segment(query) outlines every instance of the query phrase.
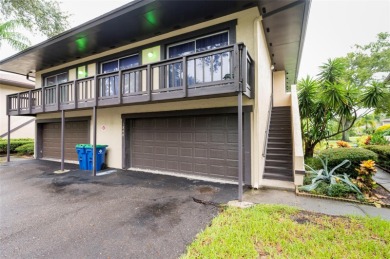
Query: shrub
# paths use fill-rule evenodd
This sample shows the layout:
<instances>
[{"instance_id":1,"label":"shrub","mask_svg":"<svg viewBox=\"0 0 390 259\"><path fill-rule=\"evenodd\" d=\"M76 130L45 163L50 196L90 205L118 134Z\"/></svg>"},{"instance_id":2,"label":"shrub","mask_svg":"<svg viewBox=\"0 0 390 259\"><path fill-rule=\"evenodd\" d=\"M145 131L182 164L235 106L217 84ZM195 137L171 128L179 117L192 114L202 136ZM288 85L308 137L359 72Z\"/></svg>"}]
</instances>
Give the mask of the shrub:
<instances>
[{"instance_id":1,"label":"shrub","mask_svg":"<svg viewBox=\"0 0 390 259\"><path fill-rule=\"evenodd\" d=\"M351 166L347 168L343 167L344 168L338 168L337 171L338 174L342 174L346 173L348 175L352 178L357 178L357 173L354 168L359 168L361 161L368 160L372 160L377 161L378 157L375 153L369 150L362 148L338 148L336 149L330 149L321 151L318 156L323 159L327 159L329 167L335 167L341 163L345 160L349 160L351 162Z\"/></svg>"},{"instance_id":2,"label":"shrub","mask_svg":"<svg viewBox=\"0 0 390 259\"><path fill-rule=\"evenodd\" d=\"M343 148L351 148L350 144L348 142L342 141L337 141L336 143L338 147Z\"/></svg>"},{"instance_id":3,"label":"shrub","mask_svg":"<svg viewBox=\"0 0 390 259\"><path fill-rule=\"evenodd\" d=\"M16 148L15 150L18 154L23 155L33 155L34 153L34 143L28 143L23 145L22 145Z\"/></svg>"},{"instance_id":4,"label":"shrub","mask_svg":"<svg viewBox=\"0 0 390 259\"><path fill-rule=\"evenodd\" d=\"M378 155L378 164L379 164L384 167L390 169L390 146L388 145L369 145L365 147L365 148L374 152Z\"/></svg>"},{"instance_id":5,"label":"shrub","mask_svg":"<svg viewBox=\"0 0 390 259\"><path fill-rule=\"evenodd\" d=\"M376 129L375 132L375 133L379 133L382 134L386 131L390 130L390 124L386 124L386 125L381 126Z\"/></svg>"},{"instance_id":6,"label":"shrub","mask_svg":"<svg viewBox=\"0 0 390 259\"><path fill-rule=\"evenodd\" d=\"M374 133L371 138L370 142L368 143L371 145L387 145L389 143L387 139L384 137L383 133Z\"/></svg>"},{"instance_id":7,"label":"shrub","mask_svg":"<svg viewBox=\"0 0 390 259\"><path fill-rule=\"evenodd\" d=\"M360 147L364 147L369 144L370 140L371 140L371 136L364 135L366 136L362 136L358 138L357 143L358 141L358 146Z\"/></svg>"},{"instance_id":8,"label":"shrub","mask_svg":"<svg viewBox=\"0 0 390 259\"><path fill-rule=\"evenodd\" d=\"M29 144L34 143L34 140L30 139L11 139L10 142L10 152L12 153L16 153L16 148L17 148L26 144ZM0 142L0 154L5 154L7 151L7 139L1 139Z\"/></svg>"},{"instance_id":9,"label":"shrub","mask_svg":"<svg viewBox=\"0 0 390 259\"><path fill-rule=\"evenodd\" d=\"M333 197L344 197L349 196L347 195L351 193L351 188L342 183L335 183L337 184L330 185L328 186L327 191L327 195Z\"/></svg>"},{"instance_id":10,"label":"shrub","mask_svg":"<svg viewBox=\"0 0 390 259\"><path fill-rule=\"evenodd\" d=\"M373 160L369 160L365 161L361 161L363 162L360 164L360 168L355 169L358 173L358 177L356 178L355 183L362 192L365 193L371 194L372 190L376 187L376 184L372 177L374 176L376 172L375 163Z\"/></svg>"}]
</instances>

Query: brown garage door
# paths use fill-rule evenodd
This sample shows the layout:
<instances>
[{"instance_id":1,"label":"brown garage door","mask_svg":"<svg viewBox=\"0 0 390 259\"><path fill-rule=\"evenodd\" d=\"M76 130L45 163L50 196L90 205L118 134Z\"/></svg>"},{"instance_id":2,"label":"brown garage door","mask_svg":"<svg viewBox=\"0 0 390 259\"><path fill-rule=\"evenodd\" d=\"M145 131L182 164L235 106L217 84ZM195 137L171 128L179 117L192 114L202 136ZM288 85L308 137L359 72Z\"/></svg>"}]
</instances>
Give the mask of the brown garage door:
<instances>
[{"instance_id":1,"label":"brown garage door","mask_svg":"<svg viewBox=\"0 0 390 259\"><path fill-rule=\"evenodd\" d=\"M75 145L81 143L89 143L89 125L88 121L78 121L76 122L66 122L65 125L65 160L70 160L77 161L77 155L75 149ZM50 158L61 159L61 123L46 123L42 125L42 158Z\"/></svg>"},{"instance_id":2,"label":"brown garage door","mask_svg":"<svg viewBox=\"0 0 390 259\"><path fill-rule=\"evenodd\" d=\"M131 121L131 155L130 159L131 167L144 169L183 173L186 174L201 175L236 180L238 167L237 162L238 149L237 144L238 139L237 134L237 115L232 114L230 115L215 115L161 118L155 118L135 119Z\"/></svg>"}]
</instances>

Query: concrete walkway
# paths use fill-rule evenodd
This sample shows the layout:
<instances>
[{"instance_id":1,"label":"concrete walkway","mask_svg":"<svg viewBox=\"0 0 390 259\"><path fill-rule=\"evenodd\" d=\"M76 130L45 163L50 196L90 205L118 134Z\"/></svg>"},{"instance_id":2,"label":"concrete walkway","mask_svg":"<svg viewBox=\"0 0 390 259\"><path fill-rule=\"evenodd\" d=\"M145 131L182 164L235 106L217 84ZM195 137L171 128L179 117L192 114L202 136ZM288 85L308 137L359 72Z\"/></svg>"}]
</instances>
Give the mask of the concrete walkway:
<instances>
[{"instance_id":1,"label":"concrete walkway","mask_svg":"<svg viewBox=\"0 0 390 259\"><path fill-rule=\"evenodd\" d=\"M377 168L377 172L374 177L373 177L375 181L386 189L390 192L390 173L386 172L379 168Z\"/></svg>"},{"instance_id":2,"label":"concrete walkway","mask_svg":"<svg viewBox=\"0 0 390 259\"><path fill-rule=\"evenodd\" d=\"M250 202L258 204L280 204L293 206L304 210L332 215L351 215L380 217L387 220L390 220L390 209L386 208L377 208L373 206L331 200L308 197L298 196L293 192L267 189L262 189L258 190L250 190L245 193L243 199L246 202Z\"/></svg>"}]
</instances>

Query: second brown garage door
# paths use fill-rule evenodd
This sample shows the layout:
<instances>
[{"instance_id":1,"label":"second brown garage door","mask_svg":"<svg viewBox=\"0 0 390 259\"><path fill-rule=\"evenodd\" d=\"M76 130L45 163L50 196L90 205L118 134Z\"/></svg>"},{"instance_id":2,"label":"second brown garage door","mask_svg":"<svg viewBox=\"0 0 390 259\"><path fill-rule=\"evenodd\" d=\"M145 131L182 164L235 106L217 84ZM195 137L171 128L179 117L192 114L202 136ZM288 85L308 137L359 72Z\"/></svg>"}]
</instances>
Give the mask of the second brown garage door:
<instances>
[{"instance_id":1,"label":"second brown garage door","mask_svg":"<svg viewBox=\"0 0 390 259\"><path fill-rule=\"evenodd\" d=\"M133 168L182 173L187 174L200 175L235 180L237 179L237 172L238 168L237 159L238 154L237 149L237 114L225 114L223 115L215 115L157 118L133 119L130 126L131 142L130 163Z\"/></svg>"},{"instance_id":2,"label":"second brown garage door","mask_svg":"<svg viewBox=\"0 0 390 259\"><path fill-rule=\"evenodd\" d=\"M85 143L89 143L89 121L76 121L78 122L67 121L65 124L65 160L71 160L76 161L78 160L77 155L75 149L75 144ZM61 123L45 123L41 125L42 135L42 144L41 157L48 158L61 159Z\"/></svg>"}]
</instances>

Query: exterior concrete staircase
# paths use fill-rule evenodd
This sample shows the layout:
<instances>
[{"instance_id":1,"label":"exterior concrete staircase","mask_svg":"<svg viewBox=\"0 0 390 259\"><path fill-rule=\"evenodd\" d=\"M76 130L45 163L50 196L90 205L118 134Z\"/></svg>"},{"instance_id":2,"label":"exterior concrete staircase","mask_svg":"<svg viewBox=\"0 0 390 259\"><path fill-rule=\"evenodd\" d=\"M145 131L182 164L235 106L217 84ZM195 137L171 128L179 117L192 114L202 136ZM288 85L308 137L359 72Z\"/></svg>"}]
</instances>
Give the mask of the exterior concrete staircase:
<instances>
[{"instance_id":1,"label":"exterior concrete staircase","mask_svg":"<svg viewBox=\"0 0 390 259\"><path fill-rule=\"evenodd\" d=\"M284 107L274 107L272 108L268 139L266 150L265 168L263 178L265 179L285 181L293 182L293 164L291 122L291 117L290 106Z\"/></svg>"}]
</instances>

